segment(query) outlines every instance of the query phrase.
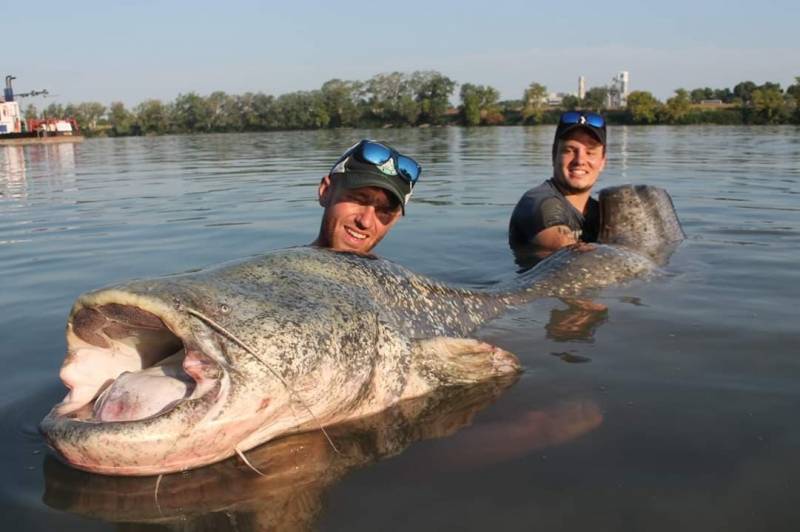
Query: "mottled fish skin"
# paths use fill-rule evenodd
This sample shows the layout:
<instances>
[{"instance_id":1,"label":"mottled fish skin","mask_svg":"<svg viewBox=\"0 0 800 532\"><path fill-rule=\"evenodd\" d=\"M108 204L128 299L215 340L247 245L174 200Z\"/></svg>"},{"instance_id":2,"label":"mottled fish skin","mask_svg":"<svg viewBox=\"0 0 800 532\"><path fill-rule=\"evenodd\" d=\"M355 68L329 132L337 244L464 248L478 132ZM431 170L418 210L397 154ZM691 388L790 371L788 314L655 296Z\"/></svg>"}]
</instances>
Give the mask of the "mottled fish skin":
<instances>
[{"instance_id":1,"label":"mottled fish skin","mask_svg":"<svg viewBox=\"0 0 800 532\"><path fill-rule=\"evenodd\" d=\"M71 373L80 365L81 348L102 347L125 330L140 326L143 338L159 338L161 325L181 340L186 354L182 367L196 382L194 394L163 414L139 420L104 423L76 419L74 409L56 406L40 425L47 441L67 462L79 468L106 474L145 475L182 470L221 460L281 435L362 417L444 385L477 382L520 370L516 358L503 350L463 337L510 306L541 297L575 295L647 275L658 267L652 259L627 246L597 244L566 247L526 273L488 290L471 290L437 282L384 259L308 247L282 250L192 273L126 283L80 296L74 306L68 324L69 354L62 369L62 378L69 387ZM608 196L606 208L637 210L628 218L674 215L670 201L666 215L645 202L619 194ZM110 320L124 325L99 338L94 331ZM158 343L153 343L148 352L158 352Z\"/></svg>"},{"instance_id":2,"label":"mottled fish skin","mask_svg":"<svg viewBox=\"0 0 800 532\"><path fill-rule=\"evenodd\" d=\"M670 197L662 188L643 185L624 185L602 189L599 194L599 200L601 207L601 218L599 236L600 242L626 247L650 258L659 264L663 263L685 237L684 233Z\"/></svg>"}]
</instances>

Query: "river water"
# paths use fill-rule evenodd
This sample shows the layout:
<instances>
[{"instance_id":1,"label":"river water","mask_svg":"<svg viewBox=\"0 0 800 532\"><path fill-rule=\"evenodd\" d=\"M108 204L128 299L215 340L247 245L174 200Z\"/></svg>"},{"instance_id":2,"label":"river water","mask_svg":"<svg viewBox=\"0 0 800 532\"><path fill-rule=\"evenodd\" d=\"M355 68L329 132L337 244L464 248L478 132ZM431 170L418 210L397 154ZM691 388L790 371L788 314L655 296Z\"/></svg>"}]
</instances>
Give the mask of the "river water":
<instances>
[{"instance_id":1,"label":"river water","mask_svg":"<svg viewBox=\"0 0 800 532\"><path fill-rule=\"evenodd\" d=\"M384 419L339 434L352 450L336 457L316 433L286 439L262 450L263 480L234 460L217 467L156 479L110 479L71 471L52 457L37 434L37 422L64 393L57 374L65 352L64 325L71 304L81 292L130 278L157 276L308 242L316 236L321 210L315 199L318 180L346 147L362 137L381 138L420 160L425 170L404 218L375 252L412 269L441 280L481 287L515 274L517 267L505 240L509 215L521 193L549 176L552 127L460 129L353 130L85 140L81 145L0 147L0 406L2 414L0 509L14 530L265 530L269 529L384 530L800 530L800 426L797 422L800 403L800 130L793 127L611 127L608 165L598 187L629 183L654 184L670 191L687 236L659 277L601 291L590 308L551 298L516 308L477 331L474 335L516 353L526 371L506 388L449 401L410 432Z\"/></svg>"}]
</instances>

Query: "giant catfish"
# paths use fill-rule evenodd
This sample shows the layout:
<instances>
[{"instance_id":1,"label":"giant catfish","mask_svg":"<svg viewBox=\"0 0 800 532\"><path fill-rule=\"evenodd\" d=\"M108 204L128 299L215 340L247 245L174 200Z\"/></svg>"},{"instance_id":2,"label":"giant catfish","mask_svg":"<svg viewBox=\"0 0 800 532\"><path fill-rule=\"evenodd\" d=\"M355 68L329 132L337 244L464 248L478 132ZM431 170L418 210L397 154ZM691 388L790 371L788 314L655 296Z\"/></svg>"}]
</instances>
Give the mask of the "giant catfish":
<instances>
[{"instance_id":1,"label":"giant catfish","mask_svg":"<svg viewBox=\"0 0 800 532\"><path fill-rule=\"evenodd\" d=\"M66 328L68 351L60 376L70 393L43 419L40 428L48 444L75 468L110 475L149 475L184 470L216 462L250 449L277 436L322 427L372 414L442 386L475 383L521 370L515 355L465 335L511 306L540 297L571 296L650 274L664 257L658 251L684 239L669 195L654 187L626 185L600 191L602 244L578 245L560 250L526 273L491 289L473 290L442 284L383 259L308 247L282 250L197 272L126 283L81 295L73 306Z\"/></svg>"}]
</instances>

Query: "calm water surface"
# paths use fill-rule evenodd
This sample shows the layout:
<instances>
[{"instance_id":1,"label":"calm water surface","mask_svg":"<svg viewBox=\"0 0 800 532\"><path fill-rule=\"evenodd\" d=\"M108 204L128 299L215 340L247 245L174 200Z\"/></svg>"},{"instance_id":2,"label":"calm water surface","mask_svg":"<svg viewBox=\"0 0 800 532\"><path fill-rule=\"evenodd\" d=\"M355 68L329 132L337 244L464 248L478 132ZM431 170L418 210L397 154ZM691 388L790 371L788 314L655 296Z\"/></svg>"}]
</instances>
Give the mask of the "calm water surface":
<instances>
[{"instance_id":1,"label":"calm water surface","mask_svg":"<svg viewBox=\"0 0 800 532\"><path fill-rule=\"evenodd\" d=\"M0 508L15 530L253 529L388 530L800 530L800 426L797 422L800 403L800 129L788 127L613 128L604 185L645 182L670 191L688 237L658 279L606 290L593 300L607 307L606 312L581 309L552 298L514 309L474 334L518 354L527 370L514 385L483 400L462 400L449 414L425 420L412 438L384 419L364 433L383 435L383 444L366 451L361 437L353 455L336 457L312 434L265 449L268 479L258 482L234 460L221 468L165 477L155 498L155 479L108 479L72 472L51 458L36 431L38 421L64 393L57 374L65 352L64 325L71 303L83 291L130 278L163 275L313 240L322 213L315 199L317 182L344 148L365 135L382 139L417 157L426 169L406 215L376 251L425 275L480 287L514 274L516 267L505 240L509 214L521 193L548 176L552 127L311 132L89 140L80 145L0 147L0 339L2 429Z\"/></svg>"}]
</instances>

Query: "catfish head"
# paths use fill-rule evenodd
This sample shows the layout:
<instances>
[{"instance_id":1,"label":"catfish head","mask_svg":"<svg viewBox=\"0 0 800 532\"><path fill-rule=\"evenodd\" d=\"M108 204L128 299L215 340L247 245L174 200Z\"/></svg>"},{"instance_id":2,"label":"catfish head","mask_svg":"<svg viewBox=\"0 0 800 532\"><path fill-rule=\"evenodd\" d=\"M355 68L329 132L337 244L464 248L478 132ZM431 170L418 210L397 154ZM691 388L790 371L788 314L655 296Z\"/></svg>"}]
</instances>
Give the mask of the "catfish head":
<instances>
[{"instance_id":1,"label":"catfish head","mask_svg":"<svg viewBox=\"0 0 800 532\"><path fill-rule=\"evenodd\" d=\"M253 447L275 436L329 423L353 410L352 397L362 395L372 369L362 354L375 344L375 319L368 309L333 298L320 287L302 286L303 298L294 290L303 280L290 279L250 261L213 270L148 281L136 281L82 295L74 304L67 323L67 355L59 375L70 393L43 419L40 428L47 442L73 467L97 473L119 475L148 475L178 471L213 463Z\"/></svg>"},{"instance_id":2,"label":"catfish head","mask_svg":"<svg viewBox=\"0 0 800 532\"><path fill-rule=\"evenodd\" d=\"M674 250L685 238L684 233L669 194L662 188L646 185L622 185L602 189L598 197L601 215L599 241L606 244L622 246L640 253L650 258L657 264L661 265L667 260Z\"/></svg>"}]
</instances>

